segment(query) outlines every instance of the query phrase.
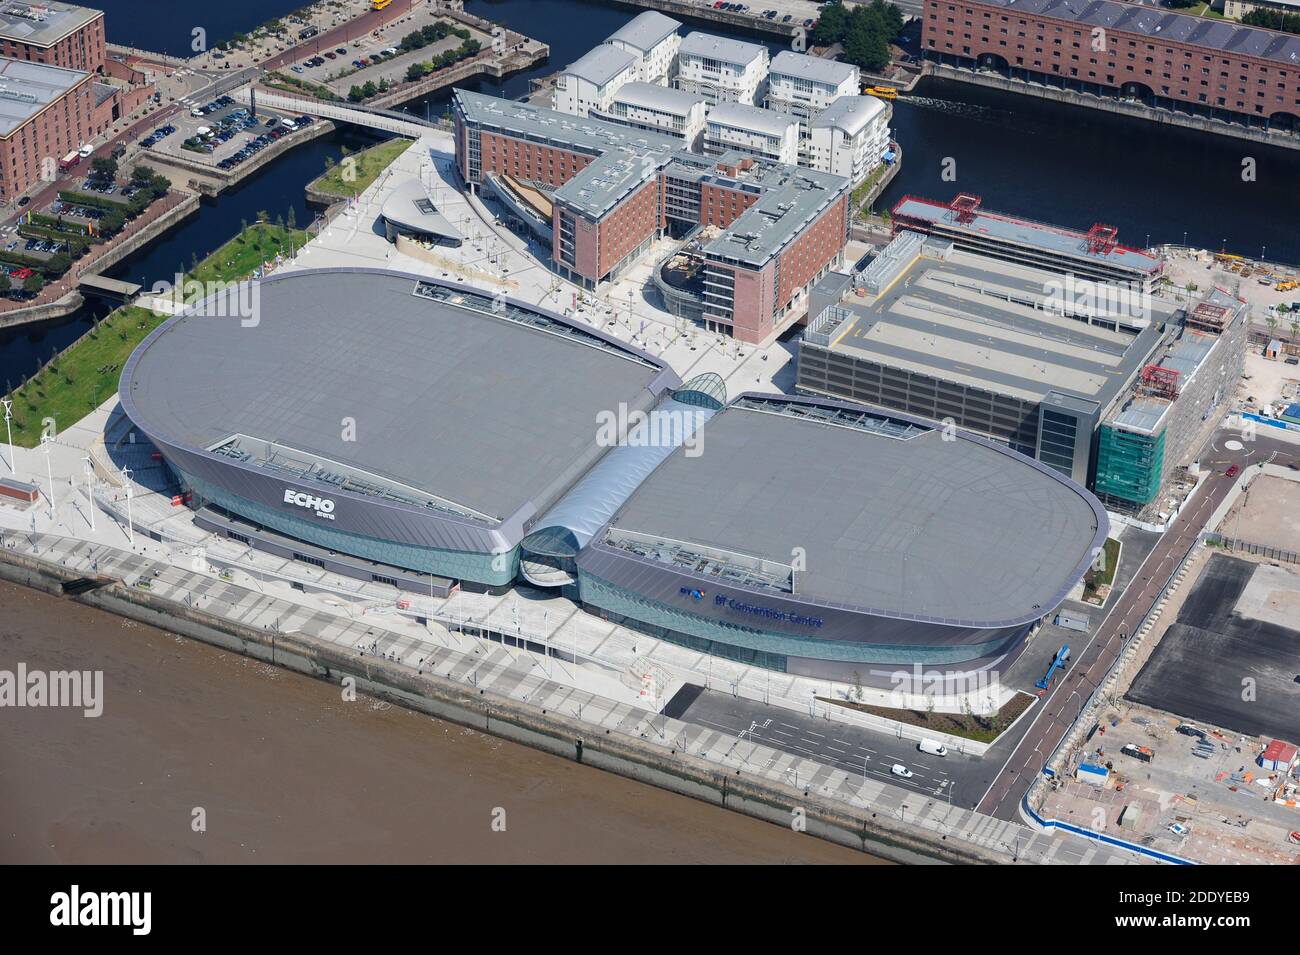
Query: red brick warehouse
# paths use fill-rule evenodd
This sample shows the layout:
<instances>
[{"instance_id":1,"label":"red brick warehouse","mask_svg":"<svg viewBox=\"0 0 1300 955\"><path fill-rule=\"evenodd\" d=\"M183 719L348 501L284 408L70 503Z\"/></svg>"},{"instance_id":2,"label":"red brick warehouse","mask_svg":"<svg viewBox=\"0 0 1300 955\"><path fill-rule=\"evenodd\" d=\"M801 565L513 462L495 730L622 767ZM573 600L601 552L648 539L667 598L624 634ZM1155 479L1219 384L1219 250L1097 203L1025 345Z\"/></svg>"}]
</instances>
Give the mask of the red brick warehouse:
<instances>
[{"instance_id":1,"label":"red brick warehouse","mask_svg":"<svg viewBox=\"0 0 1300 955\"><path fill-rule=\"evenodd\" d=\"M1226 114L1238 121L1295 128L1300 125L1300 36L1166 11L1160 8L1102 0L924 0L922 42L926 57L965 66L977 66L1090 91L1139 98L1149 103L1201 113Z\"/></svg>"}]
</instances>

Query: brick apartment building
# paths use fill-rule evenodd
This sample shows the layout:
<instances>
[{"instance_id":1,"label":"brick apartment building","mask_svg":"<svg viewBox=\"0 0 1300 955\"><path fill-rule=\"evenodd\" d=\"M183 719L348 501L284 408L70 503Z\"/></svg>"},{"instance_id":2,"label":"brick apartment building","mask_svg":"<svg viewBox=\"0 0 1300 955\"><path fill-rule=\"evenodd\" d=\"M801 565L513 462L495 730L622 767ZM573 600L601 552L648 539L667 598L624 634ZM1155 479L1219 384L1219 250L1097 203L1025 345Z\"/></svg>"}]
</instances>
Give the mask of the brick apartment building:
<instances>
[{"instance_id":1,"label":"brick apartment building","mask_svg":"<svg viewBox=\"0 0 1300 955\"><path fill-rule=\"evenodd\" d=\"M103 121L93 74L21 60L0 59L0 201L9 201L41 180L43 167L48 176L56 169L57 160L95 138L98 123Z\"/></svg>"},{"instance_id":2,"label":"brick apartment building","mask_svg":"<svg viewBox=\"0 0 1300 955\"><path fill-rule=\"evenodd\" d=\"M677 138L457 90L453 100L457 167L471 190L487 185L497 194L499 179L533 185L547 194L551 251L556 270L588 288L617 277L663 235L699 235L702 280L693 315L712 329L755 344L770 341L804 315L810 286L840 262L849 227L848 179L735 153L710 158L687 150Z\"/></svg>"},{"instance_id":3,"label":"brick apartment building","mask_svg":"<svg viewBox=\"0 0 1300 955\"><path fill-rule=\"evenodd\" d=\"M26 0L0 0L0 56L88 72L102 72L106 60L105 17L102 11L49 0L37 3Z\"/></svg>"},{"instance_id":4,"label":"brick apartment building","mask_svg":"<svg viewBox=\"0 0 1300 955\"><path fill-rule=\"evenodd\" d=\"M922 42L926 57L968 66L973 64L1092 90L1111 91L1197 112L1232 113L1241 118L1293 127L1300 123L1300 36L1170 12L1162 8L1104 0L924 0Z\"/></svg>"}]
</instances>

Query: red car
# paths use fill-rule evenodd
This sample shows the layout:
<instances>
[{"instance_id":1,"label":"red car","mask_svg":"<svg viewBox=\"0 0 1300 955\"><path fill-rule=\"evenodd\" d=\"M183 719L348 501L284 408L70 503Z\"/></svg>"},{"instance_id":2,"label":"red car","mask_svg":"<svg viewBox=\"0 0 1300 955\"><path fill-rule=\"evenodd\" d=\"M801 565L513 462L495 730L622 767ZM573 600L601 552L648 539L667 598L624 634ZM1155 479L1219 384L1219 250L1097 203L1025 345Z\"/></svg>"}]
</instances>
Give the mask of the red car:
<instances>
[{"instance_id":1,"label":"red car","mask_svg":"<svg viewBox=\"0 0 1300 955\"><path fill-rule=\"evenodd\" d=\"M1226 476L1230 477L1235 477L1239 472L1239 467L1234 464L1229 467L1225 472Z\"/></svg>"}]
</instances>

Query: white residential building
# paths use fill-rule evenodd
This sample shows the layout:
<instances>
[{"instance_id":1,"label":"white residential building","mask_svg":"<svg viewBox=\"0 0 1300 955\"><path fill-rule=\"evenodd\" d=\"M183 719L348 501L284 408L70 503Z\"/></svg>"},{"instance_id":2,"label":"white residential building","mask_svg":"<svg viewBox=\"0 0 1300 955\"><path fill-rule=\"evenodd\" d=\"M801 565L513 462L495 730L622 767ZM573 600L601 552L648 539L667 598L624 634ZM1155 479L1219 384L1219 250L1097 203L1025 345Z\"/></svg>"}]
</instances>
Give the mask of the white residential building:
<instances>
[{"instance_id":1,"label":"white residential building","mask_svg":"<svg viewBox=\"0 0 1300 955\"><path fill-rule=\"evenodd\" d=\"M676 70L678 51L681 41L678 30L682 26L679 22L656 11L646 11L634 18L604 41L609 45L633 55L638 59L637 78L639 82L663 85L668 85Z\"/></svg>"},{"instance_id":2,"label":"white residential building","mask_svg":"<svg viewBox=\"0 0 1300 955\"><path fill-rule=\"evenodd\" d=\"M773 58L770 65L766 98L767 109L796 115L805 122L843 96L855 96L861 93L859 71L854 65L784 50Z\"/></svg>"},{"instance_id":3,"label":"white residential building","mask_svg":"<svg viewBox=\"0 0 1300 955\"><path fill-rule=\"evenodd\" d=\"M592 109L603 111L609 108L615 94L625 85L636 80L639 60L632 54L607 44L601 44L567 67L557 79L554 96L555 110L580 116L587 116Z\"/></svg>"},{"instance_id":4,"label":"white residential building","mask_svg":"<svg viewBox=\"0 0 1300 955\"><path fill-rule=\"evenodd\" d=\"M731 102L754 106L762 102L769 64L768 50L760 45L693 31L682 40L678 52L678 69L675 84L677 88L703 96L710 105Z\"/></svg>"},{"instance_id":5,"label":"white residential building","mask_svg":"<svg viewBox=\"0 0 1300 955\"><path fill-rule=\"evenodd\" d=\"M799 123L794 117L753 106L739 103L722 103L712 108L707 116L704 143L705 155L717 156L732 150L792 165L797 163L799 151Z\"/></svg>"},{"instance_id":6,"label":"white residential building","mask_svg":"<svg viewBox=\"0 0 1300 955\"><path fill-rule=\"evenodd\" d=\"M633 128L672 135L682 140L687 148L698 150L705 129L706 107L704 99L698 95L649 83L636 82L624 85L615 96L608 111L593 111L592 116Z\"/></svg>"},{"instance_id":7,"label":"white residential building","mask_svg":"<svg viewBox=\"0 0 1300 955\"><path fill-rule=\"evenodd\" d=\"M841 96L812 120L802 164L821 171L848 178L855 186L867 177L882 161L889 144L888 124L891 111L883 101L873 96Z\"/></svg>"}]
</instances>

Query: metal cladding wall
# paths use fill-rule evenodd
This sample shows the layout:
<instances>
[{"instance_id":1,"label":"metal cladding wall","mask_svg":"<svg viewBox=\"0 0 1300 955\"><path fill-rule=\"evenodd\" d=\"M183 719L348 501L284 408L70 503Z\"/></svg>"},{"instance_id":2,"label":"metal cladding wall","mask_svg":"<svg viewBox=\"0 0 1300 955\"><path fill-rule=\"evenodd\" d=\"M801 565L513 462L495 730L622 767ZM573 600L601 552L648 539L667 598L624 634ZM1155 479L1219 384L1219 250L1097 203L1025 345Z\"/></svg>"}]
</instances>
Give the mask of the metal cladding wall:
<instances>
[{"instance_id":1,"label":"metal cladding wall","mask_svg":"<svg viewBox=\"0 0 1300 955\"><path fill-rule=\"evenodd\" d=\"M789 672L809 672L824 677L842 663L841 677L864 665L897 666L920 664L977 666L1003 656L1017 645L1033 621L1006 621L986 627L970 621L943 622L875 613L862 609L824 605L785 595L721 586L595 542L578 557L582 602L659 627L738 647L787 656Z\"/></svg>"},{"instance_id":2,"label":"metal cladding wall","mask_svg":"<svg viewBox=\"0 0 1300 955\"><path fill-rule=\"evenodd\" d=\"M338 491L312 481L296 481L203 451L180 447L163 437L145 432L176 471L195 487L201 497L249 519L288 534L358 556L375 557L329 540L331 534L353 535L396 550L403 546L460 553L481 558L472 563L482 566L487 575L480 583L500 585L513 578L513 552L523 534L523 522L534 515L528 507L499 526L476 522L452 514ZM317 516L314 509L285 502L285 491L291 490L333 501L334 507L329 519ZM452 567L438 566L437 555L429 554L430 564L392 560L386 561L415 570L442 572L458 577L468 576ZM212 489L219 489L239 500L235 505L217 498ZM499 570L490 570L492 555L507 555L508 559L498 562ZM318 523L320 534L311 533Z\"/></svg>"}]
</instances>

